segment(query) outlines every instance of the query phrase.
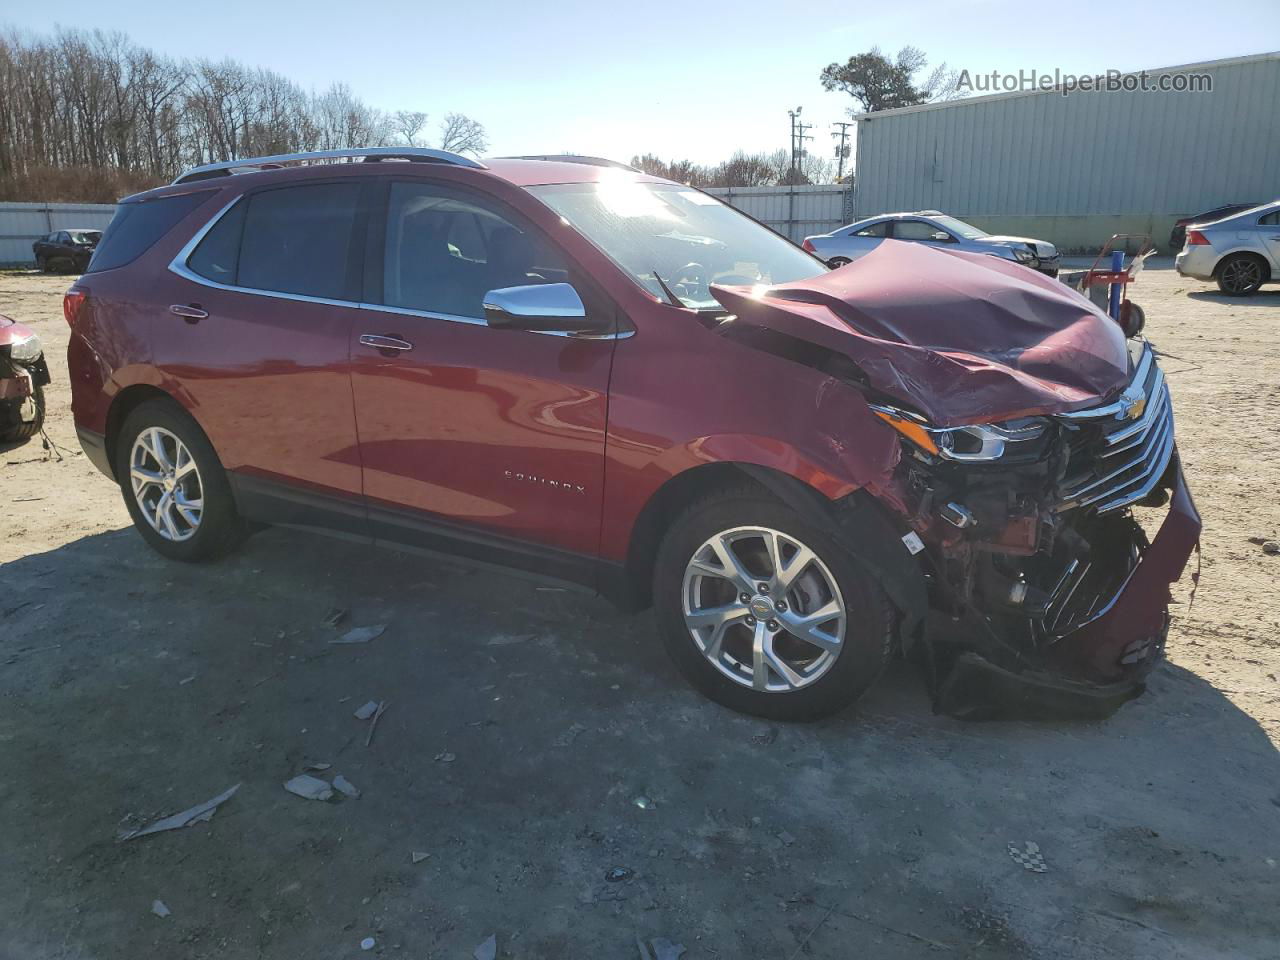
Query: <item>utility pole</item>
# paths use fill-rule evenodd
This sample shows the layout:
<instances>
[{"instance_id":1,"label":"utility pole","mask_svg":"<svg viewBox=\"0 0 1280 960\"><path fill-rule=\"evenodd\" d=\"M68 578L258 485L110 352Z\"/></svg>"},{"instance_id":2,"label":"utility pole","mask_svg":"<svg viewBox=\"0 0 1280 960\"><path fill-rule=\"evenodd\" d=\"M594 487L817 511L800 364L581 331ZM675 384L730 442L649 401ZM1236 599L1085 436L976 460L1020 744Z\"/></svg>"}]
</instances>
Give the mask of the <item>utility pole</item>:
<instances>
[{"instance_id":1,"label":"utility pole","mask_svg":"<svg viewBox=\"0 0 1280 960\"><path fill-rule=\"evenodd\" d=\"M838 161L837 181L843 181L843 169L845 160L848 155L848 128L854 126L854 122L836 122L831 125L841 128L838 133L833 131L831 135L839 138L839 144L836 150L836 154Z\"/></svg>"},{"instance_id":2,"label":"utility pole","mask_svg":"<svg viewBox=\"0 0 1280 960\"><path fill-rule=\"evenodd\" d=\"M793 234L795 222L795 186L798 148L802 141L804 126L800 120L802 106L797 106L794 110L788 111L791 129L790 169L788 173L789 187L787 233L790 238L794 240Z\"/></svg>"}]
</instances>

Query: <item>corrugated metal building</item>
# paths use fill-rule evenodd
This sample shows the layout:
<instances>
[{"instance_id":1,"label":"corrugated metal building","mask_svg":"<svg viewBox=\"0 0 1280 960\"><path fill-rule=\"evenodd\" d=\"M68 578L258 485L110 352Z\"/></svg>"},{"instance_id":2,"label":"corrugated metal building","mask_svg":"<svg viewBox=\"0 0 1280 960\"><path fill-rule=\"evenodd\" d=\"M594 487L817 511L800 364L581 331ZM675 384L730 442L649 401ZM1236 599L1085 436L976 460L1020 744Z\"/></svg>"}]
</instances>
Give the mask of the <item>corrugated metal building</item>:
<instances>
[{"instance_id":1,"label":"corrugated metal building","mask_svg":"<svg viewBox=\"0 0 1280 960\"><path fill-rule=\"evenodd\" d=\"M829 232L852 220L849 188L843 185L807 184L794 186L708 187L705 192L714 195L797 242L810 235Z\"/></svg>"},{"instance_id":2,"label":"corrugated metal building","mask_svg":"<svg viewBox=\"0 0 1280 960\"><path fill-rule=\"evenodd\" d=\"M860 115L857 127L855 209L858 218L885 212L936 209L968 220L991 232L1032 236L1053 241L1066 250L1096 249L1113 233L1149 233L1163 252L1174 220L1230 202L1267 201L1280 197L1280 52L1146 71L1154 83L1160 75L1207 74L1213 79L1210 92L1077 91L1067 96L1056 90L1000 94Z\"/></svg>"}]
</instances>

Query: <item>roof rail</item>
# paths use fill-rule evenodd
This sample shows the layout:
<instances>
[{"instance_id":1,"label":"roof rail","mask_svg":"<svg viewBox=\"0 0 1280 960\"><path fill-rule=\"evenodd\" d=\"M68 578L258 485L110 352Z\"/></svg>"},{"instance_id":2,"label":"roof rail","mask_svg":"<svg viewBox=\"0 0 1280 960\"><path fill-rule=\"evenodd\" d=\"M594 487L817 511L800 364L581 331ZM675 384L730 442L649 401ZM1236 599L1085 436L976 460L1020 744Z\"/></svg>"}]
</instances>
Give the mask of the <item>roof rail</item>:
<instances>
[{"instance_id":1,"label":"roof rail","mask_svg":"<svg viewBox=\"0 0 1280 960\"><path fill-rule=\"evenodd\" d=\"M550 155L528 155L504 157L499 159L512 159L565 162L607 167L622 169L638 173L643 172L632 166L618 161L591 156L567 154L554 154Z\"/></svg>"},{"instance_id":2,"label":"roof rail","mask_svg":"<svg viewBox=\"0 0 1280 960\"><path fill-rule=\"evenodd\" d=\"M364 162L377 162L383 160L401 160L413 162L441 163L480 169L487 169L483 163L462 155L437 149L409 147L367 147L305 152L233 160L207 164L187 170L174 180L173 184L187 183L242 172L249 172L303 162L357 160Z\"/></svg>"}]
</instances>

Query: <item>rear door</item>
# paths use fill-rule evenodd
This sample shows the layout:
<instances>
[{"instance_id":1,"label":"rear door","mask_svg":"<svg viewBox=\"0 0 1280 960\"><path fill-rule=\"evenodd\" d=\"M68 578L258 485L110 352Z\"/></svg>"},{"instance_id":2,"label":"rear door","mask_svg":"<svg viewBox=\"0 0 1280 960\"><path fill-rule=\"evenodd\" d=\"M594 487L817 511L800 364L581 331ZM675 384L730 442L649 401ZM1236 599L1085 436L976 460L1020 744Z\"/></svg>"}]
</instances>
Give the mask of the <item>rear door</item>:
<instances>
[{"instance_id":1,"label":"rear door","mask_svg":"<svg viewBox=\"0 0 1280 960\"><path fill-rule=\"evenodd\" d=\"M386 198L370 228L373 251L364 311L352 333L353 385L369 515L377 539L446 550L573 579L584 579L598 548L608 384L615 341L489 328L483 318L483 296L490 289L548 282L574 282L590 313L612 310L569 266L562 251L530 222L486 194L417 179L385 184ZM399 341L401 349L378 349L372 336Z\"/></svg>"},{"instance_id":2,"label":"rear door","mask_svg":"<svg viewBox=\"0 0 1280 960\"><path fill-rule=\"evenodd\" d=\"M155 362L204 427L250 513L267 513L274 522L319 522L364 535L361 481L349 369L349 344L360 297L366 219L360 182L311 182L260 189L236 199L181 253L171 274L170 311L154 328Z\"/></svg>"},{"instance_id":3,"label":"rear door","mask_svg":"<svg viewBox=\"0 0 1280 960\"><path fill-rule=\"evenodd\" d=\"M1261 246L1270 260L1272 279L1280 279L1280 209L1263 215L1258 218L1257 225L1258 239Z\"/></svg>"}]
</instances>

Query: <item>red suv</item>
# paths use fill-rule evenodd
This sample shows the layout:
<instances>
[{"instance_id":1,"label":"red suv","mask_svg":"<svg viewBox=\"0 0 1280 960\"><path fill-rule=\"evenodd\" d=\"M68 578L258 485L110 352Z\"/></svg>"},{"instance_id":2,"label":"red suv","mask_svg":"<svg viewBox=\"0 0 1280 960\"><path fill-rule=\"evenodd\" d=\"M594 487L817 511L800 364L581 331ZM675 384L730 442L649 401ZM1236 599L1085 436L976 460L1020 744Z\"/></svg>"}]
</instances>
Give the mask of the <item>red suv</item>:
<instances>
[{"instance_id":1,"label":"red suv","mask_svg":"<svg viewBox=\"0 0 1280 960\"><path fill-rule=\"evenodd\" d=\"M1198 539L1199 521L1177 464L1169 395L1152 351L1071 290L1018 264L893 242L837 271L706 193L589 157L471 159L432 150L388 148L272 157L199 167L165 187L123 200L85 275L66 295L75 420L86 454L119 485L138 530L157 551L180 561L223 555L260 523L306 527L393 546L448 554L593 588L631 609L653 603L666 649L696 688L733 708L780 719L824 716L859 697L897 649L921 664L939 710L963 716L1104 713L1135 694L1164 646L1169 591ZM1149 544L1130 507L1171 503L1156 539Z\"/></svg>"}]
</instances>

